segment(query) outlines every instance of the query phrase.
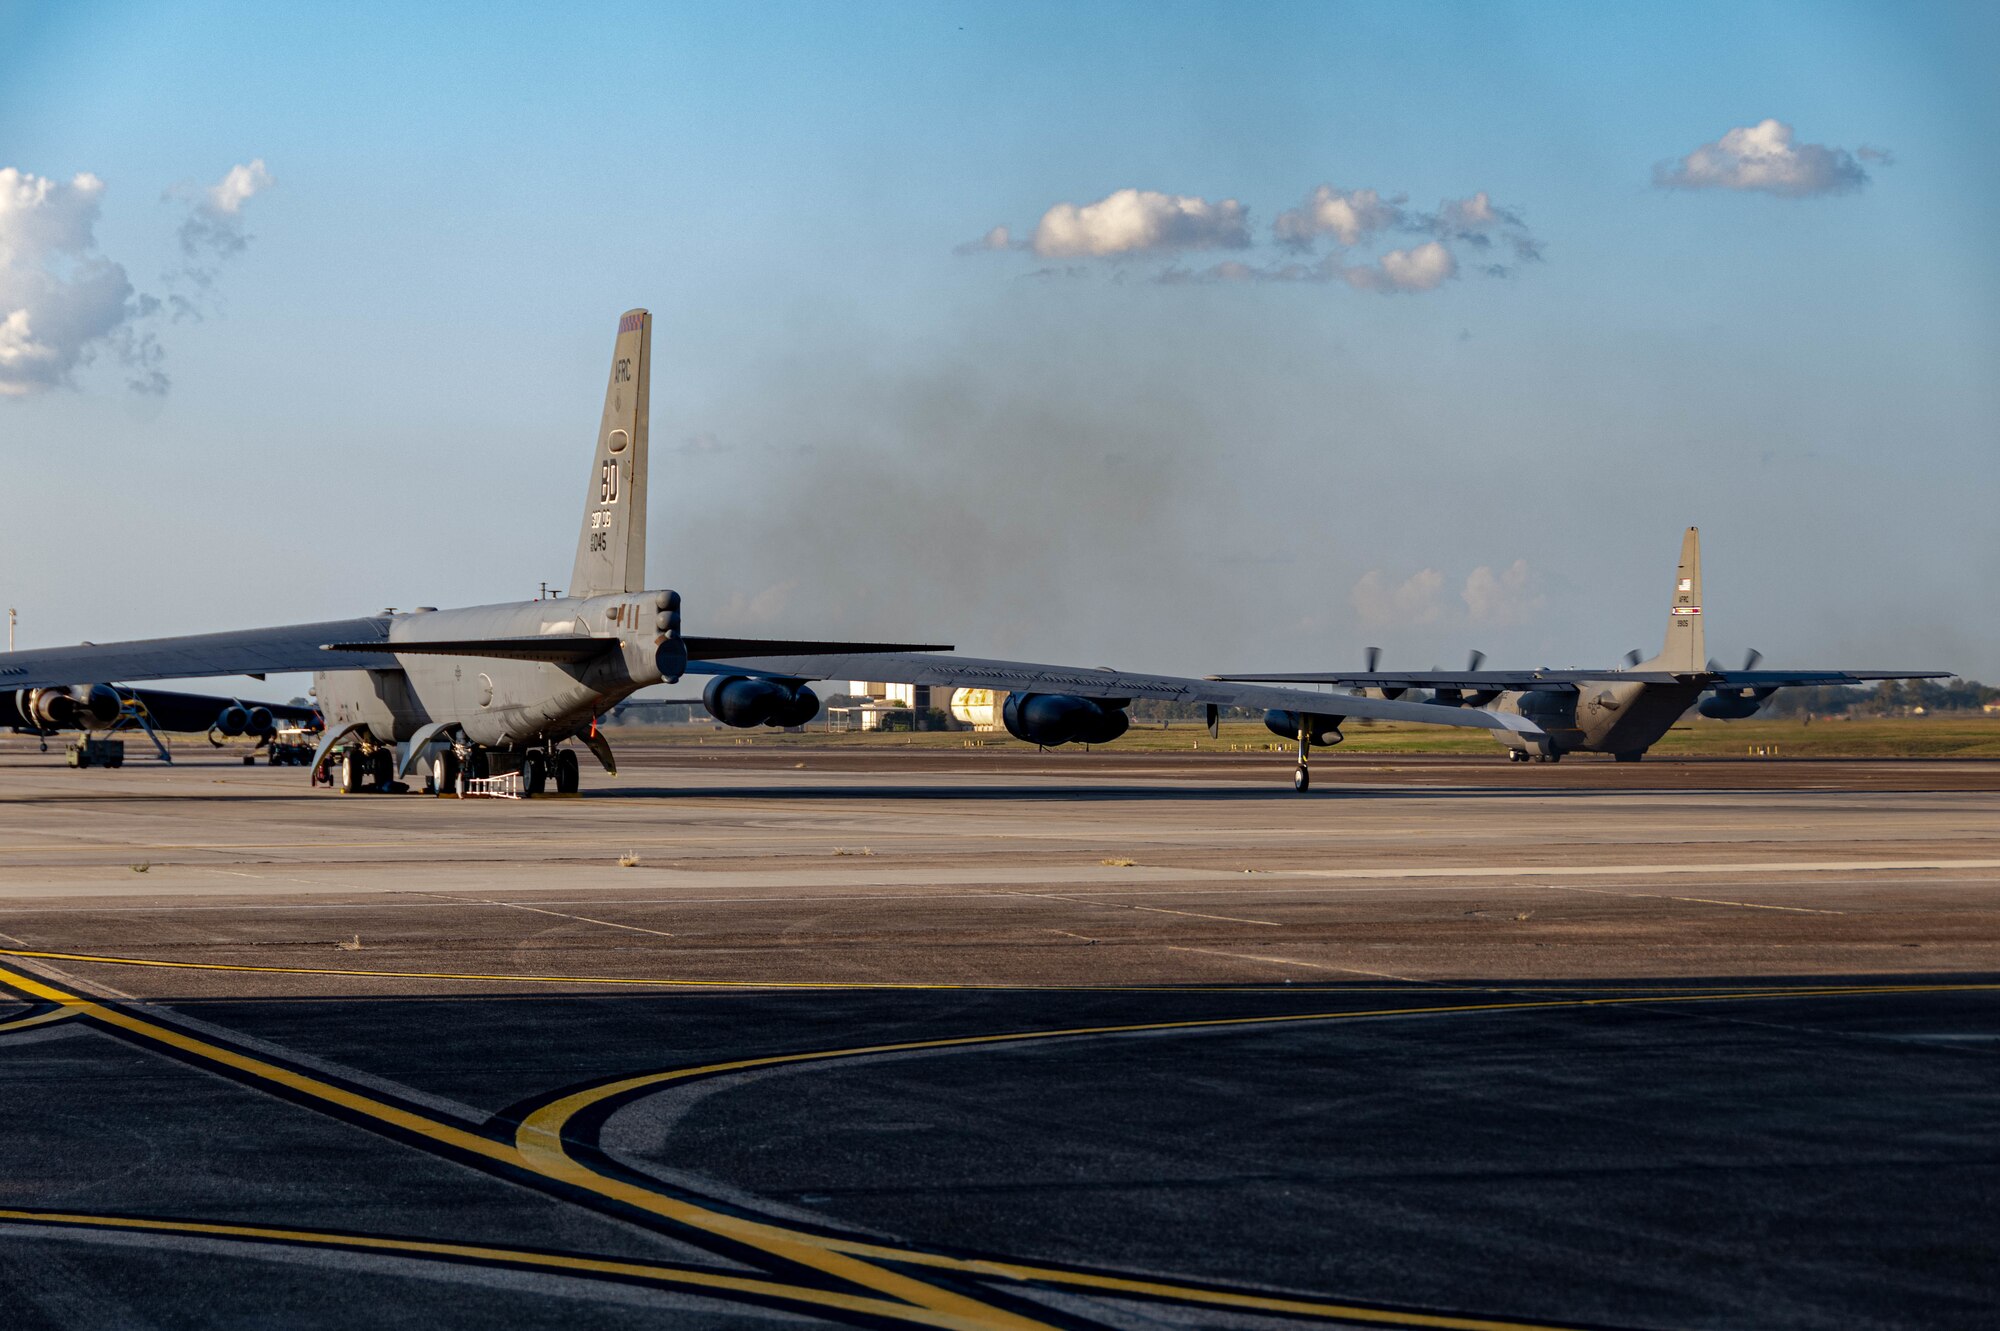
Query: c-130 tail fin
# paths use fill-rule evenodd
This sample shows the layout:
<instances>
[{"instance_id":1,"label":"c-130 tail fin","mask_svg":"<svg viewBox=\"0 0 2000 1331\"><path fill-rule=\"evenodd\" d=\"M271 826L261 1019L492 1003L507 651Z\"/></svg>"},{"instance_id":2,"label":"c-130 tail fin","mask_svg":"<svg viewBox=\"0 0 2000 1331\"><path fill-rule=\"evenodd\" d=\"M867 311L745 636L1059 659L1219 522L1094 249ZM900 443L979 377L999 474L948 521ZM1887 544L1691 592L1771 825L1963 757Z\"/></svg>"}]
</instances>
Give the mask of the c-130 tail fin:
<instances>
[{"instance_id":1,"label":"c-130 tail fin","mask_svg":"<svg viewBox=\"0 0 2000 1331\"><path fill-rule=\"evenodd\" d=\"M648 416L651 316L647 310L634 309L621 316L589 481L585 514L567 595L575 598L645 589Z\"/></svg>"},{"instance_id":2,"label":"c-130 tail fin","mask_svg":"<svg viewBox=\"0 0 2000 1331\"><path fill-rule=\"evenodd\" d=\"M1702 618L1702 579L1698 528L1688 527L1684 535L1663 647L1655 660L1639 667L1685 674L1703 672L1706 668L1705 633Z\"/></svg>"}]
</instances>

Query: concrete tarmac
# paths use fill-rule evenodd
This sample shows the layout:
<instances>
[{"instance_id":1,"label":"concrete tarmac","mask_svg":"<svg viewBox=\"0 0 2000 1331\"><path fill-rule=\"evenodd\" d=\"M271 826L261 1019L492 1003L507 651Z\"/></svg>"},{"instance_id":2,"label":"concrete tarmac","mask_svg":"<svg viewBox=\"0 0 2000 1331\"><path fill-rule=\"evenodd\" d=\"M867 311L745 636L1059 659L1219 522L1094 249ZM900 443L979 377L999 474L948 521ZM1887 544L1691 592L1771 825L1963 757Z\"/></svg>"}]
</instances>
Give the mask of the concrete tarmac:
<instances>
[{"instance_id":1,"label":"concrete tarmac","mask_svg":"<svg viewBox=\"0 0 2000 1331\"><path fill-rule=\"evenodd\" d=\"M1320 759L1309 796L1291 792L1287 756L675 747L619 739L622 772L573 799L466 801L309 791L301 772L209 760L74 773L15 737L0 752L0 1281L11 1326L849 1324L891 1326L1897 1327L1990 1325L2000 1224L2000 768L1972 762L1606 762Z\"/></svg>"}]
</instances>

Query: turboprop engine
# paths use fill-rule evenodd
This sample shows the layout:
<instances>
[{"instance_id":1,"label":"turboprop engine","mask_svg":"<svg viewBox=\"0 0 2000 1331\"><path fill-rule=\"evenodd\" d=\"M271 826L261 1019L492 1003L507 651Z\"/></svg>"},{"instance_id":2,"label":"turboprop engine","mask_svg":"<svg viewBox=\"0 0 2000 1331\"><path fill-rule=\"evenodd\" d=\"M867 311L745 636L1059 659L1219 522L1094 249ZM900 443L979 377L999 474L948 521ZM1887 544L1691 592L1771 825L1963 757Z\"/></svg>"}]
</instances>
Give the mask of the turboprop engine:
<instances>
[{"instance_id":1,"label":"turboprop engine","mask_svg":"<svg viewBox=\"0 0 2000 1331\"><path fill-rule=\"evenodd\" d=\"M1001 719L1009 734L1025 742L1051 747L1073 742L1102 745L1124 735L1130 723L1122 700L1102 700L1069 695L1010 693L1002 704Z\"/></svg>"},{"instance_id":2,"label":"turboprop engine","mask_svg":"<svg viewBox=\"0 0 2000 1331\"><path fill-rule=\"evenodd\" d=\"M1765 700L1777 690L1773 688L1745 688L1717 690L1701 700L1696 710L1704 717L1726 720L1746 719L1756 714Z\"/></svg>"},{"instance_id":3,"label":"turboprop engine","mask_svg":"<svg viewBox=\"0 0 2000 1331\"><path fill-rule=\"evenodd\" d=\"M15 694L18 713L29 726L46 729L86 729L111 723L120 713L122 701L117 691L105 684L20 690Z\"/></svg>"},{"instance_id":4,"label":"turboprop engine","mask_svg":"<svg viewBox=\"0 0 2000 1331\"><path fill-rule=\"evenodd\" d=\"M1272 709L1266 711L1264 719L1267 729L1288 740L1296 740L1304 723L1311 743L1316 746L1328 746L1340 743L1344 739L1338 728L1345 718L1341 716L1311 713L1303 716L1296 712Z\"/></svg>"},{"instance_id":5,"label":"turboprop engine","mask_svg":"<svg viewBox=\"0 0 2000 1331\"><path fill-rule=\"evenodd\" d=\"M737 728L768 726L783 728L803 726L819 714L820 702L815 692L800 681L748 676L730 676L713 678L703 691L703 705L714 718L726 725Z\"/></svg>"},{"instance_id":6,"label":"turboprop engine","mask_svg":"<svg viewBox=\"0 0 2000 1331\"><path fill-rule=\"evenodd\" d=\"M1758 687L1741 686L1718 688L1699 703L1697 709L1700 714L1708 718L1727 720L1746 719L1756 714L1763 702L1777 690L1773 687ZM1762 659L1762 652L1752 649L1746 655L1742 670L1753 671ZM1707 664L1711 673L1720 673L1721 667L1712 658Z\"/></svg>"}]
</instances>

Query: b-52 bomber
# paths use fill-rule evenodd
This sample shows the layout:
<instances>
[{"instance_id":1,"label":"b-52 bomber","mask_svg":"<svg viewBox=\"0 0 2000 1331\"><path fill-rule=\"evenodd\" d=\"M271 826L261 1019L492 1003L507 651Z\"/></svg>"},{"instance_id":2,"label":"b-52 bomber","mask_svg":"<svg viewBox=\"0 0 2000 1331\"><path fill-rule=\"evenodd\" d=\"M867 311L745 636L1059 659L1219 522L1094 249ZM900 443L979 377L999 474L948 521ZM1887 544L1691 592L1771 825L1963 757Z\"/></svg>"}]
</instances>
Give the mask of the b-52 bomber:
<instances>
[{"instance_id":1,"label":"b-52 bomber","mask_svg":"<svg viewBox=\"0 0 2000 1331\"><path fill-rule=\"evenodd\" d=\"M1214 678L1240 682L1334 685L1398 700L1413 694L1432 706L1467 710L1490 707L1532 720L1547 738L1537 744L1509 744L1511 761L1556 761L1569 752L1610 753L1618 762L1636 762L1692 707L1711 719L1748 719L1780 687L1855 684L1871 681L1949 677L1947 671L1758 670L1761 654L1752 650L1741 669L1726 669L1706 657L1699 530L1691 526L1685 530L1663 645L1650 661L1630 652L1623 669L1571 670L1480 670L1478 653L1465 671L1377 672L1372 648L1368 670L1357 672L1234 674ZM1321 710L1341 711L1330 696L1322 695Z\"/></svg>"},{"instance_id":2,"label":"b-52 bomber","mask_svg":"<svg viewBox=\"0 0 2000 1331\"><path fill-rule=\"evenodd\" d=\"M311 671L326 727L311 769L344 792L396 790L419 771L437 793L472 793L475 781L515 777L521 794L574 793L581 782L575 740L615 774L615 759L595 721L641 687L705 676L704 706L729 727L802 726L820 710L811 680L856 679L1007 691L1003 714L1015 738L1043 745L1108 742L1126 731L1129 702L1141 698L1206 705L1212 723L1220 707L1253 707L1298 746L1294 788L1307 789L1311 747L1338 740L1338 723L1348 716L1486 728L1511 745L1536 745L1547 738L1530 717L1376 698L1340 699L1336 715L1323 714L1326 697L1302 689L943 655L950 648L921 644L748 639L684 634L682 595L645 586L651 314L636 308L620 318L570 584L560 597L152 640L0 654L0 688L19 692L92 680L133 680Z\"/></svg>"}]
</instances>

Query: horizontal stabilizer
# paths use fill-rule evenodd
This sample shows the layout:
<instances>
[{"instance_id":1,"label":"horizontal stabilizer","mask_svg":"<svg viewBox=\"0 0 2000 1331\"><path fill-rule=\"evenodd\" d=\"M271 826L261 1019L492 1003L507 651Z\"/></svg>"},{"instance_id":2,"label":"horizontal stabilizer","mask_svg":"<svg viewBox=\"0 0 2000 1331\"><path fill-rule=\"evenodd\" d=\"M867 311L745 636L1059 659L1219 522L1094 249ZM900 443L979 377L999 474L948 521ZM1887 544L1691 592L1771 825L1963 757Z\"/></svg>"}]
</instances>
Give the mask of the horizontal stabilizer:
<instances>
[{"instance_id":1,"label":"horizontal stabilizer","mask_svg":"<svg viewBox=\"0 0 2000 1331\"><path fill-rule=\"evenodd\" d=\"M520 660L568 664L590 660L618 647L620 639L613 636L570 635L538 635L512 638L445 640L404 640L373 643L334 643L324 645L322 650L341 653L373 653L383 655L432 655Z\"/></svg>"},{"instance_id":2,"label":"horizontal stabilizer","mask_svg":"<svg viewBox=\"0 0 2000 1331\"><path fill-rule=\"evenodd\" d=\"M869 653L944 652L955 650L949 645L878 643L862 643L686 636L682 638L691 660L712 661L756 657L795 656L821 656Z\"/></svg>"}]
</instances>

